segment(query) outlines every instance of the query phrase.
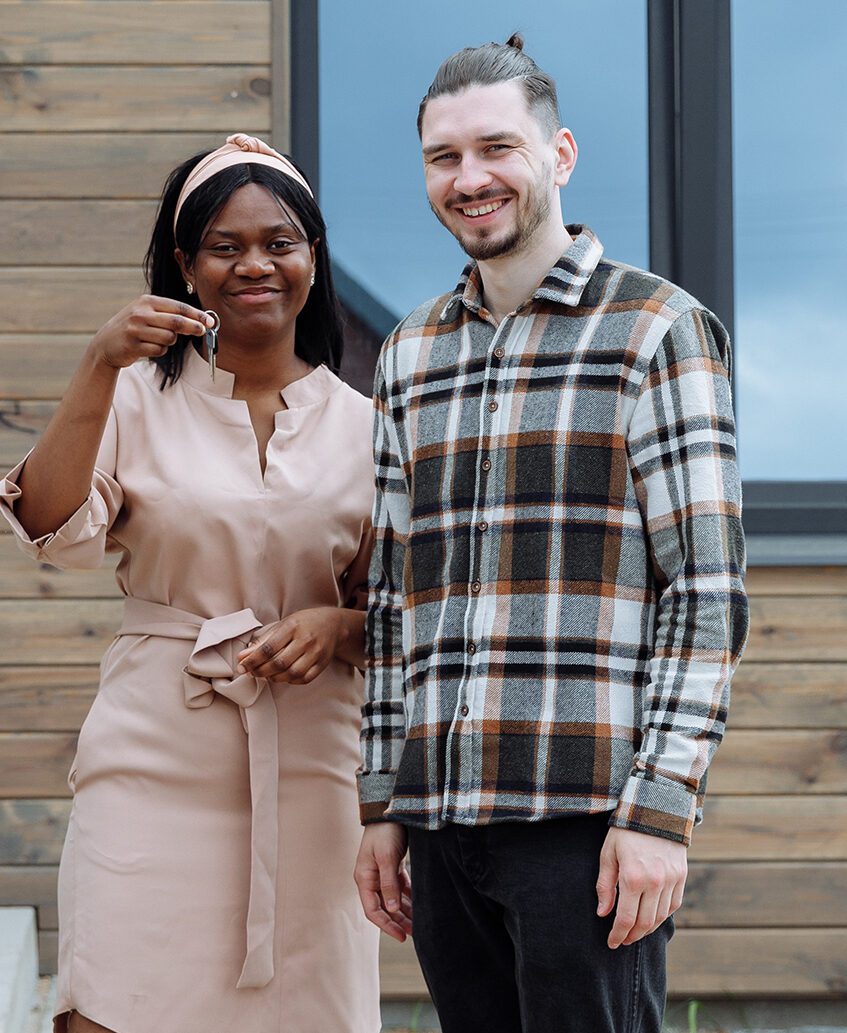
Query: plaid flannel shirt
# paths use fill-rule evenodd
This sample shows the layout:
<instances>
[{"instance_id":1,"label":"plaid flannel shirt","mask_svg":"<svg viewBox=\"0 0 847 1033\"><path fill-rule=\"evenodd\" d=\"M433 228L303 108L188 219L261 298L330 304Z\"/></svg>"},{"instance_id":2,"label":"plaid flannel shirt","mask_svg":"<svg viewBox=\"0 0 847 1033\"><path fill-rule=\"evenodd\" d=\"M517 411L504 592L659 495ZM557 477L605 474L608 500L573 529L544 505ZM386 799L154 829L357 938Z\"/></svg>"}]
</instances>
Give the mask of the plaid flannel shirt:
<instances>
[{"instance_id":1,"label":"plaid flannel shirt","mask_svg":"<svg viewBox=\"0 0 847 1033\"><path fill-rule=\"evenodd\" d=\"M477 266L469 265L454 293L422 305L402 322L382 347L375 384L376 535L367 626L369 646L359 788L363 821L394 820L422 827L555 818L571 813L611 811L610 824L686 843L699 816L706 769L724 731L731 673L746 641L748 618L743 582L744 553L730 388L728 339L719 321L688 294L657 276L602 258L602 246L589 229L569 226L573 242L529 300L497 325L483 306Z\"/></svg>"}]
</instances>

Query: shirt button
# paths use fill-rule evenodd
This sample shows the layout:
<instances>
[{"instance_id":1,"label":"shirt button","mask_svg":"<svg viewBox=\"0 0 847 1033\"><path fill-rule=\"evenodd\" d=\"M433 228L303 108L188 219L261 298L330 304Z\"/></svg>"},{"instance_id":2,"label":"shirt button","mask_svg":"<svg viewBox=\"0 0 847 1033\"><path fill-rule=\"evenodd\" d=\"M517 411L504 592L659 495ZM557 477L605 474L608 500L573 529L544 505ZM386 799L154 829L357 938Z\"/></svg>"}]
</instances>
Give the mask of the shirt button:
<instances>
[{"instance_id":1,"label":"shirt button","mask_svg":"<svg viewBox=\"0 0 847 1033\"><path fill-rule=\"evenodd\" d=\"M469 711L469 707L464 703L460 708L460 714L464 717L468 715Z\"/></svg>"},{"instance_id":2,"label":"shirt button","mask_svg":"<svg viewBox=\"0 0 847 1033\"><path fill-rule=\"evenodd\" d=\"M498 407L498 403L496 401L492 401L488 403L488 410L493 413L497 411Z\"/></svg>"},{"instance_id":3,"label":"shirt button","mask_svg":"<svg viewBox=\"0 0 847 1033\"><path fill-rule=\"evenodd\" d=\"M478 527L479 531L483 533L487 531L489 526L488 522L484 521L484 520L479 522Z\"/></svg>"},{"instance_id":4,"label":"shirt button","mask_svg":"<svg viewBox=\"0 0 847 1033\"><path fill-rule=\"evenodd\" d=\"M487 472L491 470L492 464L491 460L486 458L482 463L482 469Z\"/></svg>"},{"instance_id":5,"label":"shirt button","mask_svg":"<svg viewBox=\"0 0 847 1033\"><path fill-rule=\"evenodd\" d=\"M467 646L467 652L471 655L475 654L476 650L476 646L474 642L470 642Z\"/></svg>"},{"instance_id":6,"label":"shirt button","mask_svg":"<svg viewBox=\"0 0 847 1033\"><path fill-rule=\"evenodd\" d=\"M481 583L478 581L474 581L471 585L472 593L479 593L481 589ZM473 652L474 651L472 643L468 651Z\"/></svg>"},{"instance_id":7,"label":"shirt button","mask_svg":"<svg viewBox=\"0 0 847 1033\"><path fill-rule=\"evenodd\" d=\"M505 350L502 346L498 346L494 351L494 354L497 359L502 359L505 354Z\"/></svg>"}]
</instances>

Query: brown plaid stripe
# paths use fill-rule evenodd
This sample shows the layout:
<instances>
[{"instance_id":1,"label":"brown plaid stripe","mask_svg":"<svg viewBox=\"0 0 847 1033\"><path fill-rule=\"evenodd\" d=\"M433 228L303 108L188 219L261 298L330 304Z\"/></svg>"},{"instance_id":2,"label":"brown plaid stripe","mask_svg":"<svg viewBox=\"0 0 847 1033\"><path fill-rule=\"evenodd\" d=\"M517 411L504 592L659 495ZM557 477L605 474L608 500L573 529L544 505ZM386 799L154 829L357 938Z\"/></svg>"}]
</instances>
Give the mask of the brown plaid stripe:
<instances>
[{"instance_id":1,"label":"brown plaid stripe","mask_svg":"<svg viewBox=\"0 0 847 1033\"><path fill-rule=\"evenodd\" d=\"M496 327L482 306L477 268L469 265L455 291L417 308L388 338L381 354L375 385L376 534L368 625L370 656L363 724L360 791L364 821L392 818L425 827L553 817L575 812L611 810L611 823L688 843L698 813L705 771L723 732L732 670L748 634L739 484L729 383L729 343L721 324L686 293L656 276L603 259L601 245L588 228L569 227L575 240L529 301Z\"/></svg>"}]
</instances>

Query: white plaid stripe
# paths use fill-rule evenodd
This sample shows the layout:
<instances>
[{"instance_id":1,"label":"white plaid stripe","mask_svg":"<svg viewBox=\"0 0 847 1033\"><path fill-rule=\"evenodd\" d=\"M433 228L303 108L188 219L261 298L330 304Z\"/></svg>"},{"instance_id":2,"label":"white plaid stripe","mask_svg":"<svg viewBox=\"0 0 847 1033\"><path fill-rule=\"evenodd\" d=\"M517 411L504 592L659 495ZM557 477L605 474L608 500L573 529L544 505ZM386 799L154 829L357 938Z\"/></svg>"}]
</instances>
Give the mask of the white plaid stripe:
<instances>
[{"instance_id":1,"label":"white plaid stripe","mask_svg":"<svg viewBox=\"0 0 847 1033\"><path fill-rule=\"evenodd\" d=\"M383 347L375 382L376 534L368 624L370 659L363 719L360 791L364 821L392 818L429 828L610 810L612 823L688 843L709 762L723 732L731 673L747 636L739 487L728 376L729 345L720 323L687 294L657 277L602 258L602 248L590 230L571 226L574 242L529 301L497 328L481 316L478 271L470 265L455 292L422 306L402 322Z\"/></svg>"}]
</instances>

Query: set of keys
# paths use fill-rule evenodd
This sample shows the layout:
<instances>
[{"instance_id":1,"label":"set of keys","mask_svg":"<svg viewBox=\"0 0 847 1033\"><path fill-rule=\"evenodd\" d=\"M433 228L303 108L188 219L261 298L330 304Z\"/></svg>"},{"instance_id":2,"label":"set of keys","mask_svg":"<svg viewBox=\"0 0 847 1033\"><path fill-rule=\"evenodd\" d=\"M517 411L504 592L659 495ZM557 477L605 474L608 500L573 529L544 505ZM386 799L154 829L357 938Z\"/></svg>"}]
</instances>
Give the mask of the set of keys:
<instances>
[{"instance_id":1,"label":"set of keys","mask_svg":"<svg viewBox=\"0 0 847 1033\"><path fill-rule=\"evenodd\" d=\"M216 368L216 357L218 350L218 332L220 325L220 318L213 310L206 310L205 314L212 317L215 321L214 326L206 330L205 335L205 343L211 379L214 381Z\"/></svg>"}]
</instances>

